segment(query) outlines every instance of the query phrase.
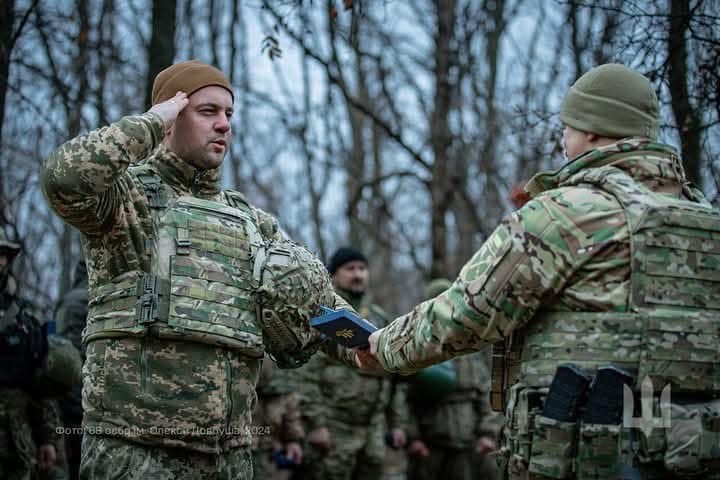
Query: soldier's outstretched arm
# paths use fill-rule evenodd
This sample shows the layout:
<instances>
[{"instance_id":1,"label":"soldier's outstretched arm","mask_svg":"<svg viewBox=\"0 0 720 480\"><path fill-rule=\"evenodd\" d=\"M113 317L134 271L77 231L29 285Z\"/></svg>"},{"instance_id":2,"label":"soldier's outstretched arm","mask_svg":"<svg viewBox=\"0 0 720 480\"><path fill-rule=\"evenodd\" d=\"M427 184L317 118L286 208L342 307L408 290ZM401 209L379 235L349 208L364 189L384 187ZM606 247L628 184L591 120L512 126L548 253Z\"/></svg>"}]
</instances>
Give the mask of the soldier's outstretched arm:
<instances>
[{"instance_id":1,"label":"soldier's outstretched arm","mask_svg":"<svg viewBox=\"0 0 720 480\"><path fill-rule=\"evenodd\" d=\"M501 339L528 322L544 300L560 292L579 264L583 244L590 244L597 240L567 220L568 216L561 202L545 201L531 201L521 209L509 215L464 267L451 287L434 299L422 303L411 312L397 319L387 327L374 334L375 358L385 370L400 373L412 373L428 366L462 354L478 351L488 344Z\"/></svg>"},{"instance_id":2,"label":"soldier's outstretched arm","mask_svg":"<svg viewBox=\"0 0 720 480\"><path fill-rule=\"evenodd\" d=\"M179 94L174 98L153 107L146 114L125 117L115 123L69 140L58 148L50 155L41 172L41 181L43 192L54 211L66 221L85 233L91 235L103 232L111 227L113 218L124 192L130 190L124 173L130 165L147 157L161 141L167 128L171 127L177 115L187 104L187 95Z\"/></svg>"}]
</instances>

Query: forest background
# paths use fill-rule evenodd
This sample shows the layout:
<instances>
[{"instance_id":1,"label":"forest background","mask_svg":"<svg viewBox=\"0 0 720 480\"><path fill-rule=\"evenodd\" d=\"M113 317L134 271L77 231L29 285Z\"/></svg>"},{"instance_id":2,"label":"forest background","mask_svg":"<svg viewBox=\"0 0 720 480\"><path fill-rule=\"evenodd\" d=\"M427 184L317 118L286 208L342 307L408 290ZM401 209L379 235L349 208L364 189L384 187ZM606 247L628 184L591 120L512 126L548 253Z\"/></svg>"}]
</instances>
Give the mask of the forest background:
<instances>
[{"instance_id":1,"label":"forest background","mask_svg":"<svg viewBox=\"0 0 720 480\"><path fill-rule=\"evenodd\" d=\"M371 260L371 288L375 301L393 313L403 313L420 299L425 284L434 277L453 278L511 208L509 188L540 170L559 167L564 160L558 111L564 93L576 78L595 65L616 61L638 69L652 80L662 104L661 140L680 149L688 174L717 206L720 181L720 0L293 0L4 0L0 8L0 222L24 249L14 266L25 296L35 301L49 319L56 301L71 287L74 267L80 255L78 234L49 211L38 185L38 172L50 152L68 138L147 109L154 75L172 62L196 58L222 68L235 87L232 145L224 166L224 186L245 192L252 202L276 215L288 234L326 259L336 247L348 244L362 249Z\"/></svg>"}]
</instances>

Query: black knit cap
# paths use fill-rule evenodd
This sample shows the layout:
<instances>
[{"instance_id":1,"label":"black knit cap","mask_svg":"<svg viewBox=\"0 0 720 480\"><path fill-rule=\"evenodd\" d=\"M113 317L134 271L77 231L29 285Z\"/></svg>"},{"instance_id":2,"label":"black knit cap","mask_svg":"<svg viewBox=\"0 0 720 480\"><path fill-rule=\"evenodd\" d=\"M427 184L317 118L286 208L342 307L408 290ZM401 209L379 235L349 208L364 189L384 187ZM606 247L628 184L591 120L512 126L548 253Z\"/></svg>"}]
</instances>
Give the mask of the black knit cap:
<instances>
[{"instance_id":1,"label":"black knit cap","mask_svg":"<svg viewBox=\"0 0 720 480\"><path fill-rule=\"evenodd\" d=\"M362 252L352 247L341 247L336 250L330 258L327 268L330 274L334 275L338 268L339 268L343 265L352 261L361 261L367 264L369 262Z\"/></svg>"}]
</instances>

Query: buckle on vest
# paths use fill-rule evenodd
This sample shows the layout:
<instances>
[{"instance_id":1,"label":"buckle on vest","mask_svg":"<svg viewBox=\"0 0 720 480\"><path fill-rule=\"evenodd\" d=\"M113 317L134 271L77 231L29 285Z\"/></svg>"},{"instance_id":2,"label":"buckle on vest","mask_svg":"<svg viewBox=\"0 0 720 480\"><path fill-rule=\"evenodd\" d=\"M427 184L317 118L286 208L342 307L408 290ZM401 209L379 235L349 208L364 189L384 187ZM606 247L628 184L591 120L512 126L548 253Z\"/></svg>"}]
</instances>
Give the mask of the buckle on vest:
<instances>
[{"instance_id":1,"label":"buckle on vest","mask_svg":"<svg viewBox=\"0 0 720 480\"><path fill-rule=\"evenodd\" d=\"M176 247L176 255L189 255L190 251L189 250L192 244L192 243L189 237L189 232L187 226L177 226L177 238L175 239Z\"/></svg>"},{"instance_id":2,"label":"buckle on vest","mask_svg":"<svg viewBox=\"0 0 720 480\"><path fill-rule=\"evenodd\" d=\"M161 186L157 183L149 183L145 185L145 186L149 201L149 208L163 208L165 206L161 200L160 193Z\"/></svg>"},{"instance_id":3,"label":"buckle on vest","mask_svg":"<svg viewBox=\"0 0 720 480\"><path fill-rule=\"evenodd\" d=\"M145 274L141 279L142 284L141 293L138 298L138 320L140 324L144 324L153 323L157 318L158 295L157 294L157 276L149 274Z\"/></svg>"}]
</instances>

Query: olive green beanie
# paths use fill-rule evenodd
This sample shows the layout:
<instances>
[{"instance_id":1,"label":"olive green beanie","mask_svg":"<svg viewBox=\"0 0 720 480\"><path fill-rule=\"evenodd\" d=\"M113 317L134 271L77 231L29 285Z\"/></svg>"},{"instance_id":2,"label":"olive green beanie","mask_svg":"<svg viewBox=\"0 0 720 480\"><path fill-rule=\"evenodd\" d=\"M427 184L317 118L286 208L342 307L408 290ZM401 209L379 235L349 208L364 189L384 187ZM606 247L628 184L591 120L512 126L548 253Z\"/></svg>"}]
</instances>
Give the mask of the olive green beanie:
<instances>
[{"instance_id":1,"label":"olive green beanie","mask_svg":"<svg viewBox=\"0 0 720 480\"><path fill-rule=\"evenodd\" d=\"M653 140L657 138L658 128L658 101L650 81L643 75L621 64L605 64L592 69L580 77L571 87L565 97L561 109L560 117L563 123L578 130L612 138L621 138L633 136L647 137Z\"/></svg>"}]
</instances>

